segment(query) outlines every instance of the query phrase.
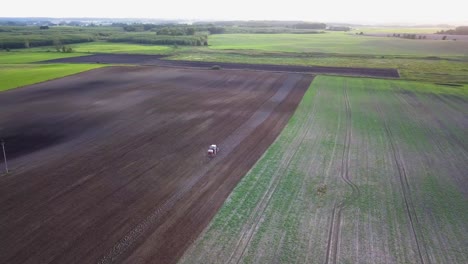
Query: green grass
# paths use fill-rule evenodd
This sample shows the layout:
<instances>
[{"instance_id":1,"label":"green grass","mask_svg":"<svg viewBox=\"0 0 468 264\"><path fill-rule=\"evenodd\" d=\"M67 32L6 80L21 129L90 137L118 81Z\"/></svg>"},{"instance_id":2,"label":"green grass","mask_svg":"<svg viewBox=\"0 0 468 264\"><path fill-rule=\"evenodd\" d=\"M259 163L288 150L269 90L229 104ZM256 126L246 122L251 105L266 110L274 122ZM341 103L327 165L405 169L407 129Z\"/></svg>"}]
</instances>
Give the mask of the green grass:
<instances>
[{"instance_id":1,"label":"green grass","mask_svg":"<svg viewBox=\"0 0 468 264\"><path fill-rule=\"evenodd\" d=\"M0 91L3 91L54 79L59 78L97 68L104 67L104 65L90 64L34 64L37 62L54 59L80 56L87 55L83 53L73 53L43 52L37 51L33 52L24 50L20 51L0 52Z\"/></svg>"},{"instance_id":2,"label":"green grass","mask_svg":"<svg viewBox=\"0 0 468 264\"><path fill-rule=\"evenodd\" d=\"M402 188L390 142L396 146L399 155L404 161L409 191L406 198L410 201L412 217L419 219L413 225L424 253L439 263L466 263L468 255L464 253L464 235L468 229L468 201L461 186L457 186L456 179L463 176L467 153L465 149L454 141L453 136L465 143L468 139L460 120L467 114L468 87L449 87L421 82L325 76L317 76L285 129L246 176L241 180L210 224L183 257L181 263L227 263L233 252L245 252L231 260L243 263L324 263L331 213L335 203L350 197L351 189L340 177L347 119L344 104L347 92L351 109L351 130L349 174L351 179L361 190L361 195L343 209L340 236L341 240L338 263L371 263L376 262L413 263L419 261L409 223L407 210L403 203ZM246 251L238 250L238 240L248 238ZM327 193L319 195L316 190L322 183L327 185ZM271 197L266 203L265 197Z\"/></svg>"},{"instance_id":3,"label":"green grass","mask_svg":"<svg viewBox=\"0 0 468 264\"><path fill-rule=\"evenodd\" d=\"M131 53L142 54L165 54L172 51L173 47L167 46L148 45L144 45L124 43L119 43L97 42L87 43L71 45L74 50L78 52L97 53L126 53L133 54Z\"/></svg>"},{"instance_id":4,"label":"green grass","mask_svg":"<svg viewBox=\"0 0 468 264\"><path fill-rule=\"evenodd\" d=\"M0 65L0 91L3 91L23 86L46 81L93 69L103 67L102 65L90 64L32 64L12 64L10 65Z\"/></svg>"},{"instance_id":5,"label":"green grass","mask_svg":"<svg viewBox=\"0 0 468 264\"><path fill-rule=\"evenodd\" d=\"M0 54L0 64L21 64L32 63L47 60L62 58L74 57L86 55L79 53L71 53L49 52L29 52L20 51L18 52L14 51L6 52L2 51Z\"/></svg>"},{"instance_id":6,"label":"green grass","mask_svg":"<svg viewBox=\"0 0 468 264\"><path fill-rule=\"evenodd\" d=\"M381 37L358 36L350 33L336 32L331 32L324 34L223 34L210 36L209 43L211 49L231 50L253 50L277 52L327 53L372 55L389 55L434 56L468 56L468 42L462 41L413 40Z\"/></svg>"}]
</instances>

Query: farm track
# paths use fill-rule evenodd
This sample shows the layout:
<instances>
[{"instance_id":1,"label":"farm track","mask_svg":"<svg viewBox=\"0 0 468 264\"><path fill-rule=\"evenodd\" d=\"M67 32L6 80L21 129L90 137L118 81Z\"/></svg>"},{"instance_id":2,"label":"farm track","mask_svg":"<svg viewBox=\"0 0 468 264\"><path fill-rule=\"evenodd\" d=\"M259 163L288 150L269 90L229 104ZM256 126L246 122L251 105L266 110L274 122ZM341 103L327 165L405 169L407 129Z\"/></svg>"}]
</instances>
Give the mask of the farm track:
<instances>
[{"instance_id":1,"label":"farm track","mask_svg":"<svg viewBox=\"0 0 468 264\"><path fill-rule=\"evenodd\" d=\"M188 61L176 60L166 60L160 55L143 55L121 54L97 54L93 55L69 58L56 59L42 62L40 63L98 63L121 64L129 64L146 65L170 67L180 67L197 68L210 69L213 65L217 65L225 69L248 70L283 72L321 74L333 74L340 75L361 76L385 78L399 78L400 76L397 69L377 68L362 68L340 67L304 66L284 65L262 64L229 63L221 62Z\"/></svg>"},{"instance_id":2,"label":"farm track","mask_svg":"<svg viewBox=\"0 0 468 264\"><path fill-rule=\"evenodd\" d=\"M152 263L156 260L163 263L174 263L208 223L237 183L275 139L289 119L314 76L309 75L242 71L206 71L147 66L143 67L109 67L53 81L2 93L0 121L10 139L9 149L17 154L10 164L15 169L12 175L0 176L0 207L2 211L0 233L0 263L42 262L47 263ZM17 149L12 148L11 143L31 138L40 140L40 136L59 137L63 134L67 137L38 147L17 144ZM221 145L220 155L209 162L205 159L206 146L214 142ZM28 129L32 119L46 121L40 129Z\"/></svg>"},{"instance_id":3,"label":"farm track","mask_svg":"<svg viewBox=\"0 0 468 264\"><path fill-rule=\"evenodd\" d=\"M414 239L417 249L419 259L422 264L430 263L430 260L427 251L424 246L424 242L422 237L418 239L418 235L416 229L420 227L420 224L418 219L410 196L411 192L407 177L406 170L404 163L401 157L393 135L386 118L379 104L375 104L376 109L383 121L384 126L390 145L395 164L397 166L398 174L403 196L406 211L409 221L412 235Z\"/></svg>"},{"instance_id":4,"label":"farm track","mask_svg":"<svg viewBox=\"0 0 468 264\"><path fill-rule=\"evenodd\" d=\"M347 87L343 88L344 95L346 124L345 141L343 150L340 177L352 190L351 196L347 199L345 199L334 205L329 229L325 263L337 263L337 256L339 248L339 241L341 230L341 215L346 206L350 204L360 196L360 191L358 186L352 182L349 176L350 149L352 136L352 117L351 108L347 91Z\"/></svg>"}]
</instances>

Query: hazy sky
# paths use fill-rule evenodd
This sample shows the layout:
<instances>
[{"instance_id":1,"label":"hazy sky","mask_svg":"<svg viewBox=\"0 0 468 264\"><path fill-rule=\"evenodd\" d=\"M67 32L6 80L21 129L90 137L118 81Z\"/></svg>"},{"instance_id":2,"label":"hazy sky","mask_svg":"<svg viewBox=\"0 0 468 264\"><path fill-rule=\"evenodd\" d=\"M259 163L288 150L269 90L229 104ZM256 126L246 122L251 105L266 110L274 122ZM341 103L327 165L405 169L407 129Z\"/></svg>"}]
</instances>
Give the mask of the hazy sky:
<instances>
[{"instance_id":1,"label":"hazy sky","mask_svg":"<svg viewBox=\"0 0 468 264\"><path fill-rule=\"evenodd\" d=\"M391 23L395 22L406 23L468 23L468 0L388 0L384 1L356 0L322 0L318 1L292 0L275 1L271 0L171 0L160 1L138 0L117 1L107 0L84 0L74 1L52 0L9 0L2 3L0 9L0 17L102 17L125 18L154 18L177 19L256 20L301 20L326 22L330 21L343 22L376 22Z\"/></svg>"}]
</instances>

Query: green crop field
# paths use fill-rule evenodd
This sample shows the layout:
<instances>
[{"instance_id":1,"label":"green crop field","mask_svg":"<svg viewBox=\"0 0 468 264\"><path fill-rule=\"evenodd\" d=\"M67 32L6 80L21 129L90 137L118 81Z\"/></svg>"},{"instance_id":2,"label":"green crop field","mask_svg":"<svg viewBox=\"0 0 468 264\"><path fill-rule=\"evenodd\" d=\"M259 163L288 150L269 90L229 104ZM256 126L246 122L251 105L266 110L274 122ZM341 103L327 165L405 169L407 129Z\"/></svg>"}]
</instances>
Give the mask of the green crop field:
<instances>
[{"instance_id":1,"label":"green crop field","mask_svg":"<svg viewBox=\"0 0 468 264\"><path fill-rule=\"evenodd\" d=\"M468 158L468 134L466 128L466 117L468 113L468 86L448 87L416 82L323 76L317 76L285 129L263 156L238 185L210 224L181 259L181 263L421 263L467 263L466 236L468 229L468 191L466 169Z\"/></svg>"},{"instance_id":2,"label":"green crop field","mask_svg":"<svg viewBox=\"0 0 468 264\"><path fill-rule=\"evenodd\" d=\"M172 51L174 47L168 46L149 45L126 43L97 42L90 42L86 43L83 43L67 45L67 47L71 47L74 52L81 53L108 53L141 54L166 54ZM55 51L54 47L47 46L43 47L32 48L27 50L17 50L24 52L38 52Z\"/></svg>"},{"instance_id":3,"label":"green crop field","mask_svg":"<svg viewBox=\"0 0 468 264\"><path fill-rule=\"evenodd\" d=\"M71 57L82 56L86 54L78 53L72 53L50 52L33 52L29 51L27 52L19 51L17 52L0 52L0 64L16 64L21 63L21 64L38 62L46 60L50 60L54 59Z\"/></svg>"},{"instance_id":4,"label":"green crop field","mask_svg":"<svg viewBox=\"0 0 468 264\"><path fill-rule=\"evenodd\" d=\"M391 68L399 69L402 79L432 82L442 82L468 84L468 41L413 40L397 38L358 36L349 33L334 32L322 34L229 34L213 35L209 37L210 48L183 48L171 54L168 59L225 62L282 64L293 65L320 66L362 67Z\"/></svg>"},{"instance_id":5,"label":"green crop field","mask_svg":"<svg viewBox=\"0 0 468 264\"><path fill-rule=\"evenodd\" d=\"M23 52L25 51L15 52L0 52L0 91L3 91L23 86L42 82L93 69L103 67L102 65L90 64L35 64L41 61L61 58L81 56L86 54L78 53L41 52Z\"/></svg>"},{"instance_id":6,"label":"green crop field","mask_svg":"<svg viewBox=\"0 0 468 264\"><path fill-rule=\"evenodd\" d=\"M95 53L126 53L133 54L131 53L144 54L165 54L171 51L173 48L169 46L147 45L136 44L124 43L119 43L98 42L75 44L71 46L71 47L78 52Z\"/></svg>"},{"instance_id":7,"label":"green crop field","mask_svg":"<svg viewBox=\"0 0 468 264\"><path fill-rule=\"evenodd\" d=\"M21 64L0 64L0 91L3 91L23 86L46 81L66 76L101 67L103 65L93 64Z\"/></svg>"},{"instance_id":8,"label":"green crop field","mask_svg":"<svg viewBox=\"0 0 468 264\"><path fill-rule=\"evenodd\" d=\"M396 38L361 36L349 33L337 32L328 32L323 34L225 34L213 35L209 37L210 48L214 49L255 50L277 52L331 53L346 54L376 55L384 55L439 56L468 56L468 41L462 41L413 40Z\"/></svg>"}]
</instances>

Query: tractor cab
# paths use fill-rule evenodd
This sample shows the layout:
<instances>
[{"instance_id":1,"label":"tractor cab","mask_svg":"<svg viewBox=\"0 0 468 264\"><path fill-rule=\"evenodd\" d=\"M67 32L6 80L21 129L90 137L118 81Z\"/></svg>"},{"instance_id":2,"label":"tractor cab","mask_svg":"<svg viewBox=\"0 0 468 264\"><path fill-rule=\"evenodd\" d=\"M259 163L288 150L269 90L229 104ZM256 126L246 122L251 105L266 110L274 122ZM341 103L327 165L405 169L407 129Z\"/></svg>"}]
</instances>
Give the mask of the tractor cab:
<instances>
[{"instance_id":1,"label":"tractor cab","mask_svg":"<svg viewBox=\"0 0 468 264\"><path fill-rule=\"evenodd\" d=\"M217 145L213 144L208 148L208 152L207 153L209 157L215 157L219 151L219 147Z\"/></svg>"}]
</instances>

